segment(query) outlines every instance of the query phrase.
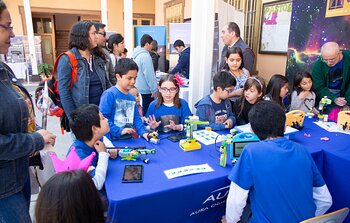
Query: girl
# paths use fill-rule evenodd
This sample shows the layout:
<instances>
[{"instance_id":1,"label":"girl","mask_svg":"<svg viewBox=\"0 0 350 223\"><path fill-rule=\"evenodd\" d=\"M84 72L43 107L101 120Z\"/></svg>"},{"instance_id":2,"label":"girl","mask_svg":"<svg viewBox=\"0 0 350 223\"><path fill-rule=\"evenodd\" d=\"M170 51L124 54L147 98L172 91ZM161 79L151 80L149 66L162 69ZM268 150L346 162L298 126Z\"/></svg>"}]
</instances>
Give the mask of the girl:
<instances>
[{"instance_id":1,"label":"girl","mask_svg":"<svg viewBox=\"0 0 350 223\"><path fill-rule=\"evenodd\" d=\"M40 191L35 208L36 223L53 222L75 222L98 223L105 222L103 208L103 204L98 192L89 174L88 174L82 170L75 170L71 171L67 171L56 174L47 181Z\"/></svg>"},{"instance_id":2,"label":"girl","mask_svg":"<svg viewBox=\"0 0 350 223\"><path fill-rule=\"evenodd\" d=\"M265 100L270 100L274 101L278 104L286 111L286 108L283 102L283 98L287 95L288 91L288 81L286 77L282 75L278 74L276 74L272 76L267 86L266 90L266 94L264 97Z\"/></svg>"},{"instance_id":3,"label":"girl","mask_svg":"<svg viewBox=\"0 0 350 223\"><path fill-rule=\"evenodd\" d=\"M293 89L291 101L291 105L290 110L301 110L307 113L308 112L313 112L315 103L315 98L316 96L313 90L312 85L312 78L310 73L305 71L301 71L303 72L299 72L295 75L293 85Z\"/></svg>"},{"instance_id":4,"label":"girl","mask_svg":"<svg viewBox=\"0 0 350 223\"><path fill-rule=\"evenodd\" d=\"M242 50L238 47L232 47L227 50L226 57L225 56L226 64L225 69L232 75L235 77L237 83L232 93L229 94L229 98L231 99L231 102L235 102L243 93L243 87L245 82L250 75L249 71L246 69L244 67Z\"/></svg>"},{"instance_id":5,"label":"girl","mask_svg":"<svg viewBox=\"0 0 350 223\"><path fill-rule=\"evenodd\" d=\"M243 91L243 95L235 102L233 106L233 110L235 114L236 120L237 125L243 125L249 123L248 116L248 114L250 110L257 102L261 100L265 92L265 84L264 80L260 77L249 77L245 83L244 86Z\"/></svg>"},{"instance_id":6,"label":"girl","mask_svg":"<svg viewBox=\"0 0 350 223\"><path fill-rule=\"evenodd\" d=\"M108 41L108 45L107 46L110 51L110 55L113 66L114 68L119 59L122 58L122 54L124 53L125 47L124 37L120 34L113 34L109 37Z\"/></svg>"},{"instance_id":7,"label":"girl","mask_svg":"<svg viewBox=\"0 0 350 223\"><path fill-rule=\"evenodd\" d=\"M150 128L155 129L166 132L168 132L172 130L181 131L183 130L183 125L185 121L186 117L190 116L191 114L188 104L184 99L179 99L179 82L181 83L180 77L172 75L165 75L160 79L158 87L158 95L157 99L152 102L149 107L147 111L146 117L150 117L148 121Z\"/></svg>"}]
</instances>

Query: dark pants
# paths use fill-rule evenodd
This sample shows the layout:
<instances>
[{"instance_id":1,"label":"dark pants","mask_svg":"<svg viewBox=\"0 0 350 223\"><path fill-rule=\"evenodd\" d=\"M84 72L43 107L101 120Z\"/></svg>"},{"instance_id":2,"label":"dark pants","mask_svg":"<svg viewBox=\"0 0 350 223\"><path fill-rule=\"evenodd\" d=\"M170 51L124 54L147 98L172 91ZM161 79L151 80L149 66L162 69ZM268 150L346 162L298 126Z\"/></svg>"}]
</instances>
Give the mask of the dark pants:
<instances>
[{"instance_id":1,"label":"dark pants","mask_svg":"<svg viewBox=\"0 0 350 223\"><path fill-rule=\"evenodd\" d=\"M141 94L142 98L142 112L144 116L146 115L149 105L154 99L150 96L152 96L152 94Z\"/></svg>"}]
</instances>

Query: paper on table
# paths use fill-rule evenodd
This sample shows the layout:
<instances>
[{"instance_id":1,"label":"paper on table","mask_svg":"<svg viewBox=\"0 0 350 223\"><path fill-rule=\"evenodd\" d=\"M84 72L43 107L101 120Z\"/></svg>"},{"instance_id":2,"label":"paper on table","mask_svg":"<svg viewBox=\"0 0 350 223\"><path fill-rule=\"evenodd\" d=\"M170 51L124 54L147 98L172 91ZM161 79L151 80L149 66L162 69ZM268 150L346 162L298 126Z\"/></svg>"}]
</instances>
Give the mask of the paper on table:
<instances>
[{"instance_id":1,"label":"paper on table","mask_svg":"<svg viewBox=\"0 0 350 223\"><path fill-rule=\"evenodd\" d=\"M235 129L236 129L240 132L248 132L253 133L253 131L251 129L250 123L247 124L239 126L236 126ZM284 135L288 135L296 132L300 130L298 130L289 126L287 126L286 131L285 129Z\"/></svg>"},{"instance_id":2,"label":"paper on table","mask_svg":"<svg viewBox=\"0 0 350 223\"><path fill-rule=\"evenodd\" d=\"M315 124L324 129L328 131L329 132L337 132L346 134L350 134L350 131L345 131L340 128L337 124L338 123L330 122L325 122L317 121L319 122L314 122Z\"/></svg>"},{"instance_id":3,"label":"paper on table","mask_svg":"<svg viewBox=\"0 0 350 223\"><path fill-rule=\"evenodd\" d=\"M164 170L164 172L166 176L168 179L172 179L177 177L189 175L194 174L215 171L207 164L202 164L198 165L193 165L176 168L168 170Z\"/></svg>"},{"instance_id":4,"label":"paper on table","mask_svg":"<svg viewBox=\"0 0 350 223\"><path fill-rule=\"evenodd\" d=\"M193 131L193 137L198 141L206 145L210 145L215 143L215 139L217 143L222 141L222 137L217 133L213 131L203 130Z\"/></svg>"}]
</instances>

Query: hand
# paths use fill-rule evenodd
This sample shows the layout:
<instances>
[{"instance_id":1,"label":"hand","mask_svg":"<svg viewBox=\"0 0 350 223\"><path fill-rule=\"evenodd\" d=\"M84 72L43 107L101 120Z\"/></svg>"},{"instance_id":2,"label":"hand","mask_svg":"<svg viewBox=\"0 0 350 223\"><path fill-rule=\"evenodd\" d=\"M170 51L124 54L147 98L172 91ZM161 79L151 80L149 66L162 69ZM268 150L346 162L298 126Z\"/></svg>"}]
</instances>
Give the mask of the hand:
<instances>
[{"instance_id":1,"label":"hand","mask_svg":"<svg viewBox=\"0 0 350 223\"><path fill-rule=\"evenodd\" d=\"M224 124L226 129L229 129L233 127L233 121L231 119L227 119L223 124Z\"/></svg>"},{"instance_id":2,"label":"hand","mask_svg":"<svg viewBox=\"0 0 350 223\"><path fill-rule=\"evenodd\" d=\"M155 117L154 115L150 115L148 119L148 125L149 125L151 129L156 129L161 123L161 121L157 122Z\"/></svg>"},{"instance_id":3,"label":"hand","mask_svg":"<svg viewBox=\"0 0 350 223\"><path fill-rule=\"evenodd\" d=\"M151 136L150 135L154 134L152 133L145 133L141 136L147 141L149 141L149 139Z\"/></svg>"},{"instance_id":4,"label":"hand","mask_svg":"<svg viewBox=\"0 0 350 223\"><path fill-rule=\"evenodd\" d=\"M239 96L243 95L243 88L240 88L232 92L232 96Z\"/></svg>"},{"instance_id":5,"label":"hand","mask_svg":"<svg viewBox=\"0 0 350 223\"><path fill-rule=\"evenodd\" d=\"M53 146L55 145L55 142L56 136L50 132L46 130L42 129L40 130L38 130L37 133L38 133L43 137L45 144L49 144Z\"/></svg>"},{"instance_id":6,"label":"hand","mask_svg":"<svg viewBox=\"0 0 350 223\"><path fill-rule=\"evenodd\" d=\"M169 125L166 125L163 127L168 128L169 128L173 130L177 130L180 131L181 129L181 125L176 125L174 121L170 120L169 121Z\"/></svg>"},{"instance_id":7,"label":"hand","mask_svg":"<svg viewBox=\"0 0 350 223\"><path fill-rule=\"evenodd\" d=\"M95 142L94 147L95 148L97 152L106 152L106 148L104 143L101 141L99 140Z\"/></svg>"},{"instance_id":8,"label":"hand","mask_svg":"<svg viewBox=\"0 0 350 223\"><path fill-rule=\"evenodd\" d=\"M299 99L305 99L309 93L309 91L301 91L298 96Z\"/></svg>"},{"instance_id":9,"label":"hand","mask_svg":"<svg viewBox=\"0 0 350 223\"><path fill-rule=\"evenodd\" d=\"M113 159L117 158L118 156L118 151L120 150L116 149L108 149L108 153L110 154L110 158Z\"/></svg>"},{"instance_id":10,"label":"hand","mask_svg":"<svg viewBox=\"0 0 350 223\"><path fill-rule=\"evenodd\" d=\"M341 106L341 107L346 105L347 103L347 102L344 97L339 97L335 99L334 102L336 105Z\"/></svg>"},{"instance_id":11,"label":"hand","mask_svg":"<svg viewBox=\"0 0 350 223\"><path fill-rule=\"evenodd\" d=\"M226 217L224 216L222 216L221 222L223 223L227 223Z\"/></svg>"},{"instance_id":12,"label":"hand","mask_svg":"<svg viewBox=\"0 0 350 223\"><path fill-rule=\"evenodd\" d=\"M155 92L151 94L151 98L157 98L157 92Z\"/></svg>"},{"instance_id":13,"label":"hand","mask_svg":"<svg viewBox=\"0 0 350 223\"><path fill-rule=\"evenodd\" d=\"M134 132L136 131L132 128L124 128L122 131L121 135L130 134L136 133Z\"/></svg>"}]
</instances>

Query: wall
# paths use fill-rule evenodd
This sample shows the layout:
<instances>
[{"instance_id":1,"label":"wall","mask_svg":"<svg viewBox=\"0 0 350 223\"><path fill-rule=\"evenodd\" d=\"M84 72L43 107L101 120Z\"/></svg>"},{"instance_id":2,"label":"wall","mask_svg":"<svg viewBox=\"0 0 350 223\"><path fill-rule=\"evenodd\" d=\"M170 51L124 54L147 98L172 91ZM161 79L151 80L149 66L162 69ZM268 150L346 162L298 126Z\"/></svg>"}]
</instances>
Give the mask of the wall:
<instances>
[{"instance_id":1,"label":"wall","mask_svg":"<svg viewBox=\"0 0 350 223\"><path fill-rule=\"evenodd\" d=\"M155 5L154 3L155 9L155 25L164 25L164 3L171 1L169 0L155 0ZM191 0L185 0L184 11L184 19L191 18L192 2Z\"/></svg>"},{"instance_id":2,"label":"wall","mask_svg":"<svg viewBox=\"0 0 350 223\"><path fill-rule=\"evenodd\" d=\"M267 81L270 79L273 74L280 74L285 75L286 69L287 57L286 53L285 55L262 54L258 54L260 53L256 52L256 60L257 58L256 65L256 71L257 69L259 75L261 76ZM276 0L263 0L262 3L265 3L274 1ZM260 26L261 21L260 17L259 19L259 26ZM260 42L260 39L255 40ZM259 32L260 32L260 28L259 28Z\"/></svg>"}]
</instances>

